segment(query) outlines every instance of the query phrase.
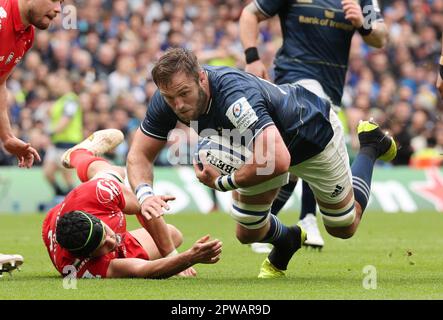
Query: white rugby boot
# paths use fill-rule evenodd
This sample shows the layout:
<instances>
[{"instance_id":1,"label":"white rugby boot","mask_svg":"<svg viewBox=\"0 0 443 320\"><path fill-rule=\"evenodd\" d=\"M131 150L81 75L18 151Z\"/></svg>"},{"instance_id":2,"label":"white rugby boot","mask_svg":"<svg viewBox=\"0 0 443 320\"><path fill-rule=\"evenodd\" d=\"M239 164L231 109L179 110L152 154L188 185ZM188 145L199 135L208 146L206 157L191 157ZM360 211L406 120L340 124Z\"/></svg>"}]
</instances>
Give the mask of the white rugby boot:
<instances>
[{"instance_id":1,"label":"white rugby boot","mask_svg":"<svg viewBox=\"0 0 443 320\"><path fill-rule=\"evenodd\" d=\"M262 254L263 253L269 254L272 250L272 245L268 243L261 243L257 242L255 243L251 243L250 246L252 251L256 253Z\"/></svg>"},{"instance_id":2,"label":"white rugby boot","mask_svg":"<svg viewBox=\"0 0 443 320\"><path fill-rule=\"evenodd\" d=\"M317 220L315 215L310 213L309 213L301 220L300 220L299 224L303 227L307 234L307 238L305 242L304 241L304 245L310 247L317 248L320 250L322 249L324 245L324 241L321 235L317 224Z\"/></svg>"},{"instance_id":3,"label":"white rugby boot","mask_svg":"<svg viewBox=\"0 0 443 320\"><path fill-rule=\"evenodd\" d=\"M74 150L81 149L85 149L91 152L96 156L101 155L111 150L120 144L124 139L124 135L120 130L116 129L103 129L105 130L100 130L93 133L87 138L83 141L73 147L69 149L62 155L61 160L62 163L65 168L72 168L70 161L70 155Z\"/></svg>"},{"instance_id":4,"label":"white rugby boot","mask_svg":"<svg viewBox=\"0 0 443 320\"><path fill-rule=\"evenodd\" d=\"M18 268L23 264L24 260L22 256L21 255L11 254L0 254L0 277L2 277L2 273L4 272L8 272L9 273L16 269L20 269Z\"/></svg>"}]
</instances>

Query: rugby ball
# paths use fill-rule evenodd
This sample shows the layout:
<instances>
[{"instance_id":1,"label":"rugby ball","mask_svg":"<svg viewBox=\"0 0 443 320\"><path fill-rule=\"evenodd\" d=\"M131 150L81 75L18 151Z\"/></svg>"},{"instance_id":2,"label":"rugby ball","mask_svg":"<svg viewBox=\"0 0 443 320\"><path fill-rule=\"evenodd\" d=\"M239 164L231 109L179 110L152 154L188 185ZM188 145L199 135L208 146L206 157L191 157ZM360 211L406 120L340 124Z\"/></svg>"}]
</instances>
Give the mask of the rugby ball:
<instances>
[{"instance_id":1,"label":"rugby ball","mask_svg":"<svg viewBox=\"0 0 443 320\"><path fill-rule=\"evenodd\" d=\"M223 175L227 175L231 174L240 168L250 157L252 153L248 148L239 144L238 145L232 144L228 138L222 136L215 135L206 137L200 139L194 157L199 165L200 168L203 168L202 163L202 159L205 159L207 163Z\"/></svg>"}]
</instances>

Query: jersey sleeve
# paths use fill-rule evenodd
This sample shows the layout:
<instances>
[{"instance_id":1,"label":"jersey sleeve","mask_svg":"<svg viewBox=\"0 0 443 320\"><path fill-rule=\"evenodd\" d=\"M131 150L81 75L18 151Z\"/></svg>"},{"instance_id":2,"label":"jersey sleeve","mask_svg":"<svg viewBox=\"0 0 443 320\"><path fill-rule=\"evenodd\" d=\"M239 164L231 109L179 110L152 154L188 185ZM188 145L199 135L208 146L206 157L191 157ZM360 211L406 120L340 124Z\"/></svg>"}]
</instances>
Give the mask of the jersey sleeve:
<instances>
[{"instance_id":1,"label":"jersey sleeve","mask_svg":"<svg viewBox=\"0 0 443 320\"><path fill-rule=\"evenodd\" d=\"M254 2L258 10L263 14L268 17L271 17L277 14L288 2L288 0L254 0Z\"/></svg>"},{"instance_id":2,"label":"jersey sleeve","mask_svg":"<svg viewBox=\"0 0 443 320\"><path fill-rule=\"evenodd\" d=\"M177 123L177 117L173 111L169 107L161 96L160 92L157 90L149 103L145 118L139 127L144 134L157 139L163 140L167 140L168 132L174 129Z\"/></svg>"},{"instance_id":3,"label":"jersey sleeve","mask_svg":"<svg viewBox=\"0 0 443 320\"><path fill-rule=\"evenodd\" d=\"M257 84L251 80L249 80L247 74L243 77L233 77L228 74L223 77L221 85L224 102L223 103L224 107L222 110L225 122L234 129L238 130L240 134L244 134L249 129L252 133L253 137L257 136L263 129L270 125L273 125L274 123L266 107L266 101L256 86Z\"/></svg>"},{"instance_id":4,"label":"jersey sleeve","mask_svg":"<svg viewBox=\"0 0 443 320\"><path fill-rule=\"evenodd\" d=\"M383 18L381 14L381 10L379 5L378 0L362 0L360 3L361 9L362 7L362 12L365 19L366 20L370 20L367 22L378 21L383 21Z\"/></svg>"}]
</instances>

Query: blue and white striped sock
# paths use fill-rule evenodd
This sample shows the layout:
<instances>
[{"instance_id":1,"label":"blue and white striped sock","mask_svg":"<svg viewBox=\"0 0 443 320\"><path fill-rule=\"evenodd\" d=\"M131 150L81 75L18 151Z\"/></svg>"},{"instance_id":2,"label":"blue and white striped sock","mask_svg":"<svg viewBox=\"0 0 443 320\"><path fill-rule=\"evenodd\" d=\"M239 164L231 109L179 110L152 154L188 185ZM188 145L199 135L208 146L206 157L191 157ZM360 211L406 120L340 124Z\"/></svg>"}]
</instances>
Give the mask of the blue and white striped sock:
<instances>
[{"instance_id":1,"label":"blue and white striped sock","mask_svg":"<svg viewBox=\"0 0 443 320\"><path fill-rule=\"evenodd\" d=\"M274 215L270 215L270 229L264 238L261 242L274 244L274 247L268 257L271 263L280 270L286 270L289 262L294 253L301 247L301 229L297 225L289 227L282 224L278 217Z\"/></svg>"},{"instance_id":2,"label":"blue and white striped sock","mask_svg":"<svg viewBox=\"0 0 443 320\"><path fill-rule=\"evenodd\" d=\"M363 211L364 211L366 207L369 200L371 183L373 170L375 159L367 155L368 154L359 153L355 159L352 165L351 169L353 176L353 183L354 195L356 200L360 205Z\"/></svg>"}]
</instances>

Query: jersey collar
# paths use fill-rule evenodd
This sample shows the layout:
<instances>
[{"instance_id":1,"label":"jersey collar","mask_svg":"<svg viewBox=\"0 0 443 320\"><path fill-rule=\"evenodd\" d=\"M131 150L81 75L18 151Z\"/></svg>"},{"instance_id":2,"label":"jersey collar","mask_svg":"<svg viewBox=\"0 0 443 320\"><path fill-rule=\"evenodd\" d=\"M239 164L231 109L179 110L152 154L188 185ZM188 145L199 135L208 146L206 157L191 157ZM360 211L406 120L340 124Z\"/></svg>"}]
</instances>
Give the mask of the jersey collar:
<instances>
[{"instance_id":1,"label":"jersey collar","mask_svg":"<svg viewBox=\"0 0 443 320\"><path fill-rule=\"evenodd\" d=\"M206 115L209 114L210 110L211 110L212 102L212 98L211 96L209 103L209 104L205 113Z\"/></svg>"},{"instance_id":2,"label":"jersey collar","mask_svg":"<svg viewBox=\"0 0 443 320\"><path fill-rule=\"evenodd\" d=\"M205 115L209 114L210 110L211 110L212 102L211 87L209 83L208 86L210 93L209 91L210 97L209 104L205 113L204 113ZM204 70L206 74L208 79L208 84L209 82L209 74L207 70Z\"/></svg>"},{"instance_id":3,"label":"jersey collar","mask_svg":"<svg viewBox=\"0 0 443 320\"><path fill-rule=\"evenodd\" d=\"M23 32L27 30L30 26L25 26L22 21L20 14L19 6L18 4L18 0L12 0L11 3L14 28L16 32Z\"/></svg>"}]
</instances>

